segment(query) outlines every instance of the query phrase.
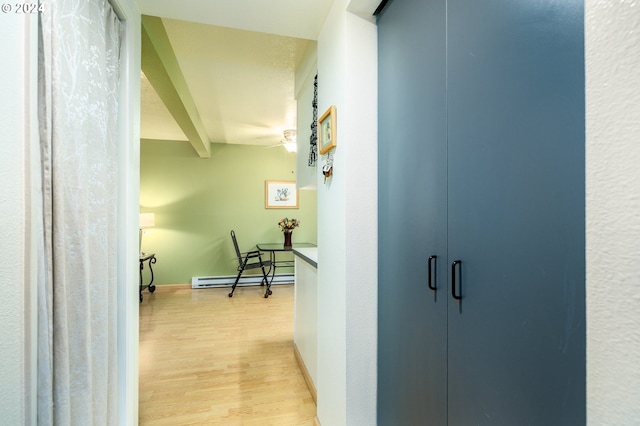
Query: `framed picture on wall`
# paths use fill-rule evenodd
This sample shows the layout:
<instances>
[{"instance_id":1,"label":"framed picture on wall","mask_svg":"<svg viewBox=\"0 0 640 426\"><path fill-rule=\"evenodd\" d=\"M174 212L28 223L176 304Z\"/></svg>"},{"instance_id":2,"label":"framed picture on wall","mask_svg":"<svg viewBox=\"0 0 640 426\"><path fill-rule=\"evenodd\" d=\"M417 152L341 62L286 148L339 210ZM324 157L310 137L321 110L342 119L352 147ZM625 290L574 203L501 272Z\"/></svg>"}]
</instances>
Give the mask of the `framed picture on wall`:
<instances>
[{"instance_id":1,"label":"framed picture on wall","mask_svg":"<svg viewBox=\"0 0 640 426\"><path fill-rule=\"evenodd\" d=\"M319 153L324 154L326 153L337 145L336 110L335 106L330 106L327 110L318 120L319 138L318 136Z\"/></svg>"},{"instance_id":2,"label":"framed picture on wall","mask_svg":"<svg viewBox=\"0 0 640 426\"><path fill-rule=\"evenodd\" d=\"M267 180L265 183L265 208L298 208L298 192L295 181L281 181Z\"/></svg>"}]
</instances>

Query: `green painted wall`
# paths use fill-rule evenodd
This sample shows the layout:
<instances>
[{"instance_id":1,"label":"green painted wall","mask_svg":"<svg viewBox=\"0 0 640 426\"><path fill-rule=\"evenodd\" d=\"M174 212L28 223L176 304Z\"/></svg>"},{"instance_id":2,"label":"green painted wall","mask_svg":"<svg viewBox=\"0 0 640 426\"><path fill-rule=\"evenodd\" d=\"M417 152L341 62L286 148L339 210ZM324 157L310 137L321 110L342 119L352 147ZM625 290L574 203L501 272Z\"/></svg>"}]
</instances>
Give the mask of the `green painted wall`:
<instances>
[{"instance_id":1,"label":"green painted wall","mask_svg":"<svg viewBox=\"0 0 640 426\"><path fill-rule=\"evenodd\" d=\"M266 148L258 146L211 144L211 159L199 158L188 142L141 140L140 212L155 212L155 227L144 232L142 251L156 253L157 262L154 266L154 284L188 284L193 276L235 275L237 262L229 232L235 230L241 251L251 250L258 242L279 242L284 239L276 223L284 216L299 218L302 224L293 232L293 241L317 243L316 191L299 190L299 209L265 209L265 180L295 180L296 156L280 147Z\"/></svg>"}]
</instances>

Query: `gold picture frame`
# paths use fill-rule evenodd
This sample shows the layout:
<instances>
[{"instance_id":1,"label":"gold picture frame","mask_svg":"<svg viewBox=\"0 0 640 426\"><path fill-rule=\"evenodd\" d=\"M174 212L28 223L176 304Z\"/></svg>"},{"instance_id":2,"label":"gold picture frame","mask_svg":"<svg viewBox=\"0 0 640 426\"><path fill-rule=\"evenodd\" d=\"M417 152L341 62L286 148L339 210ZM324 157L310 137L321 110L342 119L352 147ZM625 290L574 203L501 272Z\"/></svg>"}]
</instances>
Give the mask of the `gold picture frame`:
<instances>
[{"instance_id":1,"label":"gold picture frame","mask_svg":"<svg viewBox=\"0 0 640 426\"><path fill-rule=\"evenodd\" d=\"M269 209L274 208L285 208L296 209L299 207L298 202L298 191L295 181L285 181L265 180L265 208Z\"/></svg>"},{"instance_id":2,"label":"gold picture frame","mask_svg":"<svg viewBox=\"0 0 640 426\"><path fill-rule=\"evenodd\" d=\"M330 150L336 147L337 143L337 136L336 121L337 119L335 106L330 106L327 110L318 120L319 137L318 140L320 154L325 154Z\"/></svg>"}]
</instances>

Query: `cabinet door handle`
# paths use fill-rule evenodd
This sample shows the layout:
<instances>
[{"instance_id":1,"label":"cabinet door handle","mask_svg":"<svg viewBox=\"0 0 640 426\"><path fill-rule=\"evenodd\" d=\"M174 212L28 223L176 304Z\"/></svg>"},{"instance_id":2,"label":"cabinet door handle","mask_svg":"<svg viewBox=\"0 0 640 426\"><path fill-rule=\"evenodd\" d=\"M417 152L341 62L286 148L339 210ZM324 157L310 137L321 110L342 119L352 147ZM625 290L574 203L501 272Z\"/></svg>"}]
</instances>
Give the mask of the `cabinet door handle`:
<instances>
[{"instance_id":1,"label":"cabinet door handle","mask_svg":"<svg viewBox=\"0 0 640 426\"><path fill-rule=\"evenodd\" d=\"M456 293L456 285L458 281L461 281L461 268L462 260L456 260L452 263L451 270L451 285L452 297L457 300L461 300L462 298L461 294ZM456 271L460 271L460 277L457 278Z\"/></svg>"},{"instance_id":2,"label":"cabinet door handle","mask_svg":"<svg viewBox=\"0 0 640 426\"><path fill-rule=\"evenodd\" d=\"M437 256L433 255L429 257L428 262L428 285L429 289L436 291L437 287L434 285L434 281L433 276L435 272L436 268L436 262Z\"/></svg>"}]
</instances>

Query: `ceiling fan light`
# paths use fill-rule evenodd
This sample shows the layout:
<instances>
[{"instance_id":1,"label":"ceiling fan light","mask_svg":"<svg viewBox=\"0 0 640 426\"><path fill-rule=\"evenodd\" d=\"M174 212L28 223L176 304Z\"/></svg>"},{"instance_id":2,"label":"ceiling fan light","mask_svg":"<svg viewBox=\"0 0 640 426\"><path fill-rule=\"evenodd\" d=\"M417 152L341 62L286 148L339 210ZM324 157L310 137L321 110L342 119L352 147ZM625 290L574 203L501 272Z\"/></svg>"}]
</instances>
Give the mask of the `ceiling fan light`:
<instances>
[{"instance_id":1,"label":"ceiling fan light","mask_svg":"<svg viewBox=\"0 0 640 426\"><path fill-rule=\"evenodd\" d=\"M283 131L284 139L287 141L296 141L297 137L297 131L294 129L288 129Z\"/></svg>"},{"instance_id":2,"label":"ceiling fan light","mask_svg":"<svg viewBox=\"0 0 640 426\"><path fill-rule=\"evenodd\" d=\"M288 152L297 152L297 143L295 142L286 142L282 144Z\"/></svg>"}]
</instances>

